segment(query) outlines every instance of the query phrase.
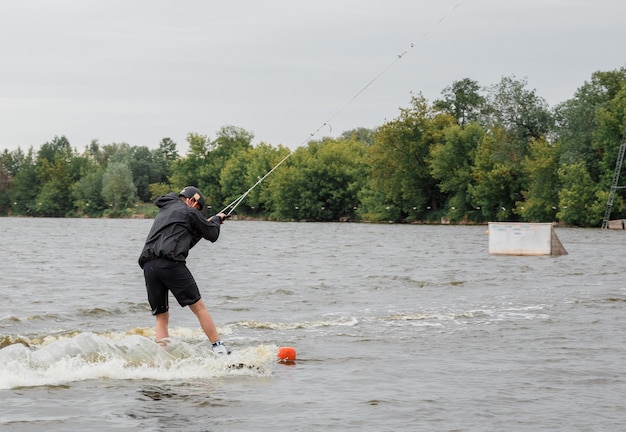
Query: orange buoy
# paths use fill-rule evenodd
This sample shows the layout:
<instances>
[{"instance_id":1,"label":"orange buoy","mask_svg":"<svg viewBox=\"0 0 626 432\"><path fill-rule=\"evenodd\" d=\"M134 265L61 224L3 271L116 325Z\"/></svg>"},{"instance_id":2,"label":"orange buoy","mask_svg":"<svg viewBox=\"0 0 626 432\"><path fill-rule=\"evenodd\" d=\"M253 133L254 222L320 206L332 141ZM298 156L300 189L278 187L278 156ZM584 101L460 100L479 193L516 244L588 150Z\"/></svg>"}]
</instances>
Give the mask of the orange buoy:
<instances>
[{"instance_id":1,"label":"orange buoy","mask_svg":"<svg viewBox=\"0 0 626 432\"><path fill-rule=\"evenodd\" d=\"M296 359L296 352L295 348L291 347L280 347L277 356L280 362L294 362Z\"/></svg>"}]
</instances>

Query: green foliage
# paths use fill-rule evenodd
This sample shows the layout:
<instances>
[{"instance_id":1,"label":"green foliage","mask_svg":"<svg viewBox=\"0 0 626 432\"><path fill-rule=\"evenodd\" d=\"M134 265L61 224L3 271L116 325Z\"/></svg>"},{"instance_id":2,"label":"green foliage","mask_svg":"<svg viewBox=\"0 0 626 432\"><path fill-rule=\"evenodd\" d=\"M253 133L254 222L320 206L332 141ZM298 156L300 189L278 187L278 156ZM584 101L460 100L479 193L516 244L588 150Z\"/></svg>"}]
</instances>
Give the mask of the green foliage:
<instances>
[{"instance_id":1,"label":"green foliage","mask_svg":"<svg viewBox=\"0 0 626 432\"><path fill-rule=\"evenodd\" d=\"M253 134L236 126L224 126L218 130L215 139L195 132L187 134L188 152L179 156L174 140L163 138L154 149L122 142L102 145L94 139L79 154L64 136L54 138L35 152L32 147L26 153L20 149L0 152L0 215L122 217L138 213L153 217L158 209L151 203L157 196L192 184L202 190L213 213L242 198L234 214L280 220L432 222L481 223L488 221L558 221L571 225L598 226L606 207L618 153L626 128L626 67L614 71L596 72L576 92L573 98L550 110L545 101L522 80L504 76L498 84L483 88L469 78L454 82L431 105L422 95L412 96L408 107L400 109L399 115L374 130L361 128L344 132L337 138L325 138L294 150L265 143L252 146ZM619 188L612 208L614 217L626 218L626 198ZM620 185L626 184L626 169L622 170Z\"/></svg>"},{"instance_id":2,"label":"green foliage","mask_svg":"<svg viewBox=\"0 0 626 432\"><path fill-rule=\"evenodd\" d=\"M5 149L1 155L0 153L0 215L7 215L11 206L10 197L9 193L12 185L14 169L14 156Z\"/></svg>"},{"instance_id":3,"label":"green foliage","mask_svg":"<svg viewBox=\"0 0 626 432\"><path fill-rule=\"evenodd\" d=\"M321 142L310 142L307 147L296 150L282 169L276 171L271 183L272 202L274 206L271 217L281 220L309 220L326 221L355 219L358 203L358 193L362 187L365 176L365 170L363 158L365 151L365 145L359 141L326 139Z\"/></svg>"},{"instance_id":4,"label":"green foliage","mask_svg":"<svg viewBox=\"0 0 626 432\"><path fill-rule=\"evenodd\" d=\"M12 178L11 188L9 192L9 201L11 205L11 213L19 215L35 215L36 198L40 187L37 175L37 166L35 162L32 148L30 148L27 154L19 161ZM19 159L20 151L17 155Z\"/></svg>"},{"instance_id":5,"label":"green foliage","mask_svg":"<svg viewBox=\"0 0 626 432\"><path fill-rule=\"evenodd\" d=\"M149 185L150 195L150 200L148 201L153 201L160 196L164 195L172 191L169 185L164 183L153 183Z\"/></svg>"},{"instance_id":6,"label":"green foliage","mask_svg":"<svg viewBox=\"0 0 626 432\"><path fill-rule=\"evenodd\" d=\"M251 142L254 136L251 132L245 131L244 129L233 126L224 126L218 131L216 139L212 143L206 168L207 174L200 184L209 201L220 207L225 205L227 201L222 189L220 182L222 171L225 166L230 159L235 157L240 153L248 151L252 148Z\"/></svg>"},{"instance_id":7,"label":"green foliage","mask_svg":"<svg viewBox=\"0 0 626 432\"><path fill-rule=\"evenodd\" d=\"M151 150L147 147L142 147L136 147L131 150L130 161L128 165L131 170L133 177L133 181L137 189L137 195L139 199L145 202L151 199L150 183L162 183L167 181L168 163L166 156L161 149L155 150Z\"/></svg>"},{"instance_id":8,"label":"green foliage","mask_svg":"<svg viewBox=\"0 0 626 432\"><path fill-rule=\"evenodd\" d=\"M370 146L374 143L375 137L375 133L372 129L362 128L353 129L353 130L346 131L341 134L341 138L345 140L353 140L365 144L366 146Z\"/></svg>"},{"instance_id":9,"label":"green foliage","mask_svg":"<svg viewBox=\"0 0 626 432\"><path fill-rule=\"evenodd\" d=\"M478 122L481 116L487 108L487 101L485 97L480 94L480 87L477 82L465 77L463 80L454 82L451 86L445 88L442 93L444 97L440 100L436 100L433 104L434 109L450 115L454 117L459 125L463 127L473 122Z\"/></svg>"},{"instance_id":10,"label":"green foliage","mask_svg":"<svg viewBox=\"0 0 626 432\"><path fill-rule=\"evenodd\" d=\"M602 219L602 214L595 200L599 191L598 186L592 179L583 162L578 162L574 164L561 167L558 171L559 178L563 185L559 192L560 208L557 215L562 222L569 225L586 226L598 226Z\"/></svg>"},{"instance_id":11,"label":"green foliage","mask_svg":"<svg viewBox=\"0 0 626 432\"><path fill-rule=\"evenodd\" d=\"M221 173L220 182L225 199L225 205L235 202L241 194L252 188L242 203L238 208L238 212L266 217L271 206L271 184L273 180L273 176L261 181L270 171L284 160L289 157L291 153L288 149L281 147L275 148L267 144L262 143L256 147L241 150L227 161Z\"/></svg>"},{"instance_id":12,"label":"green foliage","mask_svg":"<svg viewBox=\"0 0 626 432\"><path fill-rule=\"evenodd\" d=\"M186 156L176 160L172 164L172 173L169 180L175 190L180 190L188 185L194 185L200 187L200 182L204 174L204 170L208 153L208 140L207 136L194 133L189 133L186 139L189 146L188 152Z\"/></svg>"},{"instance_id":13,"label":"green foliage","mask_svg":"<svg viewBox=\"0 0 626 432\"><path fill-rule=\"evenodd\" d=\"M72 186L72 197L74 201L74 209L80 214L91 216L98 216L107 207L102 194L103 186L103 179L104 175L103 168L98 166L88 170L86 174Z\"/></svg>"},{"instance_id":14,"label":"green foliage","mask_svg":"<svg viewBox=\"0 0 626 432\"><path fill-rule=\"evenodd\" d=\"M558 174L559 147L552 145L544 139L532 141L528 154L522 163L522 168L526 179L527 189L521 193L524 199L516 203L516 213L520 214L524 220L534 222L550 222L555 220L559 198L560 182Z\"/></svg>"},{"instance_id":15,"label":"green foliage","mask_svg":"<svg viewBox=\"0 0 626 432\"><path fill-rule=\"evenodd\" d=\"M513 210L517 196L516 192L520 190L519 183L519 176L516 170L516 166L504 157L502 142L505 140L503 131L498 128L484 138L477 149L475 161L472 170L473 181L469 186L469 192L472 197L473 205L480 211L484 220L495 221L505 221L514 220Z\"/></svg>"},{"instance_id":16,"label":"green foliage","mask_svg":"<svg viewBox=\"0 0 626 432\"><path fill-rule=\"evenodd\" d=\"M370 183L367 183L361 190L358 195L359 200L361 204L357 211L357 214L360 219L367 221L388 221L392 222L401 219L401 209L387 201L383 192L379 190L372 189ZM407 220L415 220L416 218L411 215Z\"/></svg>"},{"instance_id":17,"label":"green foliage","mask_svg":"<svg viewBox=\"0 0 626 432\"><path fill-rule=\"evenodd\" d=\"M194 185L204 192L208 206L217 207L224 205L226 200L220 181L222 171L228 161L240 152L250 150L253 134L235 126L224 126L219 131L215 140L211 141L207 136L194 133L190 133L187 138L189 149L187 156L175 161L172 166L172 175L169 182L178 190L188 185Z\"/></svg>"},{"instance_id":18,"label":"green foliage","mask_svg":"<svg viewBox=\"0 0 626 432\"><path fill-rule=\"evenodd\" d=\"M72 184L79 179L81 167L85 163L84 159L77 157L65 137L56 137L51 142L44 144L38 153L36 170L38 182L40 189L35 200L35 214L41 216L63 217L73 209L73 201L71 195Z\"/></svg>"},{"instance_id":19,"label":"green foliage","mask_svg":"<svg viewBox=\"0 0 626 432\"><path fill-rule=\"evenodd\" d=\"M164 161L171 162L175 161L179 157L177 149L177 145L170 137L164 137L159 144L158 150L157 152L160 157L158 158Z\"/></svg>"},{"instance_id":20,"label":"green foliage","mask_svg":"<svg viewBox=\"0 0 626 432\"><path fill-rule=\"evenodd\" d=\"M445 199L431 173L429 162L431 147L442 140L445 129L453 124L454 120L449 115L434 115L424 98L420 96L412 98L411 107L401 110L400 118L386 123L378 130L374 145L368 148L368 161L372 183L371 188L383 192L386 202L400 209L396 221L400 221L415 214L419 217L423 217L429 208L438 208Z\"/></svg>"},{"instance_id":21,"label":"green foliage","mask_svg":"<svg viewBox=\"0 0 626 432\"><path fill-rule=\"evenodd\" d=\"M510 153L516 152L519 160L524 156L526 147L531 139L539 139L547 135L553 127L554 119L545 100L535 94L535 91L526 89L526 80L515 80L514 77L504 77L499 84L492 87L489 98L488 118L484 121L486 125L498 126L507 132L508 142L511 146Z\"/></svg>"},{"instance_id":22,"label":"green foliage","mask_svg":"<svg viewBox=\"0 0 626 432\"><path fill-rule=\"evenodd\" d=\"M562 144L561 165L568 165L583 161L593 181L599 181L602 175L612 175L616 158L616 148L619 144L619 138L624 129L624 93L626 89L626 67L618 70L607 72L597 72L593 74L590 81L586 82L578 89L573 98L559 105L555 109L557 121L557 127L556 131ZM613 167L609 168L612 163Z\"/></svg>"},{"instance_id":23,"label":"green foliage","mask_svg":"<svg viewBox=\"0 0 626 432\"><path fill-rule=\"evenodd\" d=\"M593 148L600 156L598 163L600 175L598 177L598 181L602 189L608 190L611 185L622 137L626 137L626 70L622 82L622 87L610 101L596 111L596 121L598 126L594 134ZM622 165L621 178L626 180L626 171Z\"/></svg>"},{"instance_id":24,"label":"green foliage","mask_svg":"<svg viewBox=\"0 0 626 432\"><path fill-rule=\"evenodd\" d=\"M132 171L125 162L113 162L109 163L102 180L102 196L111 209L114 215L128 207L134 206L136 199L136 188L133 182Z\"/></svg>"},{"instance_id":25,"label":"green foliage","mask_svg":"<svg viewBox=\"0 0 626 432\"><path fill-rule=\"evenodd\" d=\"M465 218L470 218L475 221L479 221L480 217L477 213L469 189L473 182L472 169L476 156L476 152L485 135L483 128L478 123L471 123L466 128L456 125L451 125L444 130L444 140L433 145L430 150L430 165L431 175L439 182L438 186L441 191L448 194L447 210L449 219L453 221L459 221Z\"/></svg>"}]
</instances>

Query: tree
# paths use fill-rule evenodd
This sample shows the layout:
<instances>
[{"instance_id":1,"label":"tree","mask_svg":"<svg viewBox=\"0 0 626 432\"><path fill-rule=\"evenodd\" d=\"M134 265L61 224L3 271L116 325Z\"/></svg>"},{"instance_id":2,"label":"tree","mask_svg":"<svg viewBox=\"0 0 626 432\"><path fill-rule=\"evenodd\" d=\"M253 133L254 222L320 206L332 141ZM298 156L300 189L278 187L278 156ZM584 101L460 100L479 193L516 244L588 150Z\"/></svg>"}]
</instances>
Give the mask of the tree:
<instances>
[{"instance_id":1,"label":"tree","mask_svg":"<svg viewBox=\"0 0 626 432\"><path fill-rule=\"evenodd\" d=\"M351 140L336 140L328 138L320 142L310 142L307 147L297 149L281 169L275 172L271 182L273 209L272 216L277 219L286 219L328 221L351 219L355 217L358 206L358 193L362 187L365 177L364 155L365 151L365 144Z\"/></svg>"},{"instance_id":2,"label":"tree","mask_svg":"<svg viewBox=\"0 0 626 432\"><path fill-rule=\"evenodd\" d=\"M54 163L49 163L45 158L38 167L38 178L41 188L36 198L36 214L42 216L63 217L72 210L71 190L72 180L69 175L65 161L61 159L57 159Z\"/></svg>"},{"instance_id":3,"label":"tree","mask_svg":"<svg viewBox=\"0 0 626 432\"><path fill-rule=\"evenodd\" d=\"M474 207L480 210L484 220L495 221L505 221L513 219L513 210L515 203L522 197L519 193L521 189L519 173L514 168L506 159L505 155L500 153L501 142L506 134L500 129L493 129L481 142L477 149L475 160L472 170L472 182L469 186L468 191L472 197Z\"/></svg>"},{"instance_id":4,"label":"tree","mask_svg":"<svg viewBox=\"0 0 626 432\"><path fill-rule=\"evenodd\" d=\"M193 185L202 190L205 195L208 204L212 206L220 206L226 204L226 199L220 183L221 173L227 161L241 151L246 151L251 148L251 142L253 134L235 126L224 126L218 132L217 137L214 141L210 141L207 136L194 133L188 135L189 150L187 156L176 161L173 165L170 180L173 185L181 188L187 185Z\"/></svg>"},{"instance_id":5,"label":"tree","mask_svg":"<svg viewBox=\"0 0 626 432\"><path fill-rule=\"evenodd\" d=\"M154 156L154 160L161 165L159 170L163 173L164 179L160 181L167 184L167 179L171 176L172 172L172 165L179 157L177 149L177 143L167 137L163 138L159 144L158 150L156 150Z\"/></svg>"},{"instance_id":6,"label":"tree","mask_svg":"<svg viewBox=\"0 0 626 432\"><path fill-rule=\"evenodd\" d=\"M430 152L430 170L433 177L439 181L438 186L441 191L449 195L447 206L447 214L451 221L458 221L468 216L477 222L481 217L474 216L477 212L469 191L469 187L473 183L472 170L474 163L476 151L486 133L478 123L472 123L464 128L458 125L452 125L444 130L444 139L440 142L433 145Z\"/></svg>"},{"instance_id":7,"label":"tree","mask_svg":"<svg viewBox=\"0 0 626 432\"><path fill-rule=\"evenodd\" d=\"M7 167L11 162L11 156L6 149L0 156L0 215L6 215L10 208L10 199L9 192L11 185L12 181L12 177Z\"/></svg>"},{"instance_id":8,"label":"tree","mask_svg":"<svg viewBox=\"0 0 626 432\"><path fill-rule=\"evenodd\" d=\"M80 179L72 185L71 196L72 194L74 208L83 214L93 216L99 216L106 206L102 193L103 189L104 170L101 166L92 165Z\"/></svg>"},{"instance_id":9,"label":"tree","mask_svg":"<svg viewBox=\"0 0 626 432\"><path fill-rule=\"evenodd\" d=\"M130 158L128 165L131 170L133 177L133 181L138 190L136 192L139 199L145 202L151 201L152 197L150 189L150 184L157 183L163 183L167 181L167 176L165 170L166 166L165 162L162 158L162 153L158 150L151 150L145 146L139 147L132 147L130 151Z\"/></svg>"},{"instance_id":10,"label":"tree","mask_svg":"<svg viewBox=\"0 0 626 432\"><path fill-rule=\"evenodd\" d=\"M486 106L486 98L480 94L480 88L477 82L466 77L465 79L455 82L450 86L446 87L442 92L443 98L439 100L434 101L433 105L434 109L450 115L455 118L458 124L463 127L470 123L478 121Z\"/></svg>"},{"instance_id":11,"label":"tree","mask_svg":"<svg viewBox=\"0 0 626 432\"><path fill-rule=\"evenodd\" d=\"M557 131L562 148L560 164L569 165L582 161L587 165L587 170L596 173L596 178L599 171L597 164L597 154L592 148L594 130L597 128L595 114L598 105L602 99L591 84L587 83L577 90L575 97L558 105L555 109L555 115L557 119Z\"/></svg>"},{"instance_id":12,"label":"tree","mask_svg":"<svg viewBox=\"0 0 626 432\"><path fill-rule=\"evenodd\" d=\"M560 183L558 173L560 153L558 144L553 146L545 139L532 141L529 152L522 163L523 172L527 187L522 193L523 199L516 203L516 213L520 214L524 220L532 222L550 222L556 220L557 209L559 204L559 197Z\"/></svg>"},{"instance_id":13,"label":"tree","mask_svg":"<svg viewBox=\"0 0 626 432\"><path fill-rule=\"evenodd\" d=\"M534 90L526 90L526 80L519 81L509 77L504 77L499 84L491 87L488 99L487 115L482 122L489 132L478 152L473 172L475 182L470 189L475 199L475 206L480 207L484 217L490 220L515 220L514 207L523 208L523 192L526 188L522 164L529 151L530 143L534 140L547 139L552 129L553 119L545 100L537 96Z\"/></svg>"},{"instance_id":14,"label":"tree","mask_svg":"<svg viewBox=\"0 0 626 432\"><path fill-rule=\"evenodd\" d=\"M136 188L133 182L132 173L128 165L123 162L113 162L108 164L108 166L103 176L102 195L105 200L112 209L112 215L118 215L125 207L133 206L136 200Z\"/></svg>"},{"instance_id":15,"label":"tree","mask_svg":"<svg viewBox=\"0 0 626 432\"><path fill-rule=\"evenodd\" d=\"M388 206L394 206L400 209L397 221L409 217L424 217L429 209L437 209L445 199L430 172L429 160L431 147L442 140L444 130L455 122L449 115L434 115L423 97L412 97L411 107L401 110L399 118L388 122L378 129L374 145L368 148L368 162L370 166L371 190L380 190L384 195Z\"/></svg>"},{"instance_id":16,"label":"tree","mask_svg":"<svg viewBox=\"0 0 626 432\"><path fill-rule=\"evenodd\" d=\"M606 72L595 72L592 76L590 81L584 83L576 92L573 98L558 105L555 109L555 116L557 120L557 132L562 145L561 164L568 165L583 161L591 178L598 182L600 178L602 170L600 163L603 156L602 146L597 143L598 122L603 115L598 112L608 108L611 100L619 98L618 94L623 90L626 73L626 67L619 70Z\"/></svg>"},{"instance_id":17,"label":"tree","mask_svg":"<svg viewBox=\"0 0 626 432\"><path fill-rule=\"evenodd\" d=\"M222 171L229 160L241 152L245 152L252 148L251 142L254 136L252 133L238 127L232 126L223 126L218 132L215 140L210 144L205 166L204 173L199 183L202 191L204 191L208 201L220 206L227 204L220 180Z\"/></svg>"},{"instance_id":18,"label":"tree","mask_svg":"<svg viewBox=\"0 0 626 432\"><path fill-rule=\"evenodd\" d=\"M361 127L351 130L343 132L340 137L346 140L352 140L357 141L363 143L367 146L373 145L375 138L375 131L371 129Z\"/></svg>"},{"instance_id":19,"label":"tree","mask_svg":"<svg viewBox=\"0 0 626 432\"><path fill-rule=\"evenodd\" d=\"M45 143L38 152L36 164L37 176L40 187L35 206L36 214L43 216L63 217L73 210L73 205L71 194L72 184L80 178L81 170L88 160L78 157L66 138L62 137L56 137L50 142Z\"/></svg>"},{"instance_id":20,"label":"tree","mask_svg":"<svg viewBox=\"0 0 626 432\"><path fill-rule=\"evenodd\" d=\"M617 161L620 145L626 137L626 67L621 82L621 88L610 101L596 111L597 128L594 134L593 148L600 156L598 164L600 171L598 183L602 191L610 191ZM626 215L626 202L622 187L626 182L626 167L622 163L619 183L612 209L612 216L618 218L622 215ZM605 199L602 204L606 203Z\"/></svg>"},{"instance_id":21,"label":"tree","mask_svg":"<svg viewBox=\"0 0 626 432\"><path fill-rule=\"evenodd\" d=\"M607 72L594 72L590 81L584 83L577 91L574 97L557 107L559 141L562 149L560 162L564 169L562 175L571 171L584 172L593 184L592 190L585 192L585 196L594 200L585 211L587 216L573 216L574 209L563 213L568 220L575 220L576 224L583 225L590 220L596 220L605 207L615 168L619 146L626 128L626 67L621 69ZM626 204L623 194L618 194L614 199L613 216L626 213ZM568 190L575 187L570 180ZM584 170L574 164L584 164ZM622 180L626 175L626 168L622 173ZM564 195L572 199L569 194L563 191ZM581 205L572 207L581 210ZM593 207L594 215L590 216L590 212ZM578 190L582 185L578 184Z\"/></svg>"},{"instance_id":22,"label":"tree","mask_svg":"<svg viewBox=\"0 0 626 432\"><path fill-rule=\"evenodd\" d=\"M569 225L588 226L598 226L602 219L602 213L596 204L596 197L599 191L597 184L591 178L583 161L574 164L563 166L558 171L559 179L563 185L559 192L560 209L557 213L557 217L564 223Z\"/></svg>"},{"instance_id":23,"label":"tree","mask_svg":"<svg viewBox=\"0 0 626 432\"><path fill-rule=\"evenodd\" d=\"M282 147L275 148L262 142L256 147L238 152L226 162L221 172L220 181L225 199L225 204L232 203L254 186L237 209L238 213L264 215L270 210L271 202L271 191L268 190L273 178L273 173L256 186L255 185L284 159L290 154L289 149Z\"/></svg>"},{"instance_id":24,"label":"tree","mask_svg":"<svg viewBox=\"0 0 626 432\"><path fill-rule=\"evenodd\" d=\"M519 161L524 156L525 148L532 139L539 139L548 135L552 128L554 121L546 101L537 95L535 90L526 90L527 80L517 80L512 77L503 77L500 83L491 87L489 95L487 112L488 116L486 120L488 126L495 125L504 129L508 133L510 144L520 147L516 150L520 153Z\"/></svg>"},{"instance_id":25,"label":"tree","mask_svg":"<svg viewBox=\"0 0 626 432\"><path fill-rule=\"evenodd\" d=\"M172 165L172 173L169 181L175 189L182 190L185 186L192 185L198 187L202 190L202 180L205 175L208 155L209 151L209 142L207 136L196 133L189 133L186 139L189 145L189 149L186 156L176 160ZM207 197L207 203L211 202Z\"/></svg>"},{"instance_id":26,"label":"tree","mask_svg":"<svg viewBox=\"0 0 626 432\"><path fill-rule=\"evenodd\" d=\"M72 149L69 142L65 136L60 136L62 137L55 136L52 141L43 144L38 152L37 157L39 162L47 161L51 164L55 163L55 159L63 158L67 163L72 156Z\"/></svg>"},{"instance_id":27,"label":"tree","mask_svg":"<svg viewBox=\"0 0 626 432\"><path fill-rule=\"evenodd\" d=\"M94 139L84 150L83 154L89 161L98 166L102 166L106 165L107 161L107 155L103 149L102 150L98 141Z\"/></svg>"},{"instance_id":28,"label":"tree","mask_svg":"<svg viewBox=\"0 0 626 432\"><path fill-rule=\"evenodd\" d=\"M35 214L36 202L36 198L39 191L39 184L37 174L37 168L33 148L31 147L26 154L22 153L19 149L14 153L13 162L15 163L11 186L9 193L9 199L12 213L19 215L31 215Z\"/></svg>"},{"instance_id":29,"label":"tree","mask_svg":"<svg viewBox=\"0 0 626 432\"><path fill-rule=\"evenodd\" d=\"M124 142L120 143L114 143L108 144L103 146L102 154L102 158L104 162L104 165L114 162L119 162L129 164L132 158L132 147L127 143Z\"/></svg>"},{"instance_id":30,"label":"tree","mask_svg":"<svg viewBox=\"0 0 626 432\"><path fill-rule=\"evenodd\" d=\"M356 212L361 220L370 221L397 221L402 219L402 213L400 208L388 200L384 192L373 187L372 182L367 182L358 193L359 207Z\"/></svg>"},{"instance_id":31,"label":"tree","mask_svg":"<svg viewBox=\"0 0 626 432\"><path fill-rule=\"evenodd\" d=\"M170 137L165 137L159 142L158 152L163 160L171 162L175 160L179 157L177 149L177 145Z\"/></svg>"}]
</instances>

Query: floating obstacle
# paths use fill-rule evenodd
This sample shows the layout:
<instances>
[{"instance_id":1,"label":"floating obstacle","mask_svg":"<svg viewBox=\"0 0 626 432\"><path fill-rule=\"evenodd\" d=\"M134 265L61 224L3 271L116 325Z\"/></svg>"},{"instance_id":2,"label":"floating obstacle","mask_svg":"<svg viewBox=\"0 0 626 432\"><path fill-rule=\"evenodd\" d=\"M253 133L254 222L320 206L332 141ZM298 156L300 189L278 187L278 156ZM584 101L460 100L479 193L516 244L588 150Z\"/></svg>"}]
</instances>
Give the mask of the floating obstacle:
<instances>
[{"instance_id":1,"label":"floating obstacle","mask_svg":"<svg viewBox=\"0 0 626 432\"><path fill-rule=\"evenodd\" d=\"M517 223L489 222L488 226L489 244L489 254L502 255L529 255L533 256L544 255L558 256L568 254L558 238L551 223Z\"/></svg>"},{"instance_id":2,"label":"floating obstacle","mask_svg":"<svg viewBox=\"0 0 626 432\"><path fill-rule=\"evenodd\" d=\"M278 360L280 363L289 364L295 364L296 356L296 352L295 348L291 347L280 347L277 354Z\"/></svg>"}]
</instances>

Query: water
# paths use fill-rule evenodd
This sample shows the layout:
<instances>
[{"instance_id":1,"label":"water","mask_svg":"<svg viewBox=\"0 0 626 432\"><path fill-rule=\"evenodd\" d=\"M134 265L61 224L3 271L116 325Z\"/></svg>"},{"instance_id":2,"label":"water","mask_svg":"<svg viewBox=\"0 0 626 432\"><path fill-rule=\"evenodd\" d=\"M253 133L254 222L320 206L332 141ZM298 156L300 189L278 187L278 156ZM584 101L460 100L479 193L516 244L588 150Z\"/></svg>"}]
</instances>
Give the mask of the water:
<instances>
[{"instance_id":1,"label":"water","mask_svg":"<svg viewBox=\"0 0 626 432\"><path fill-rule=\"evenodd\" d=\"M558 257L506 257L489 255L485 227L288 223L228 221L217 243L202 242L193 249L188 263L222 335L234 352L228 359L213 358L192 313L171 301L171 345L167 352L154 343L153 318L146 303L143 277L136 261L152 221L143 220L22 219L0 218L0 431L132 431L311 431L315 430L366 431L614 431L623 429L626 386L626 341L624 232L593 229L557 229L557 234L570 255ZM299 357L294 365L279 364L274 357L279 346L295 346Z\"/></svg>"}]
</instances>

